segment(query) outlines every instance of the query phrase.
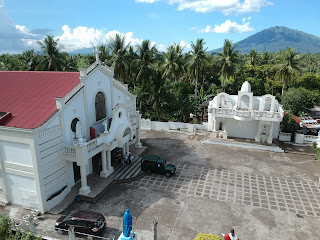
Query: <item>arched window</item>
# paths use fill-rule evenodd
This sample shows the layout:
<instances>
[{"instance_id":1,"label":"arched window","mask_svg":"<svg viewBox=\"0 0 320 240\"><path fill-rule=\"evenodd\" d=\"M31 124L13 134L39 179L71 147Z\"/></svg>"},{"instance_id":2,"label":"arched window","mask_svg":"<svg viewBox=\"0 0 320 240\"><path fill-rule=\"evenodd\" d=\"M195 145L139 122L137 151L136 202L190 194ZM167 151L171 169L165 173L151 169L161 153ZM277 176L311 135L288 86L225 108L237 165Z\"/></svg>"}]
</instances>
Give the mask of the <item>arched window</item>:
<instances>
[{"instance_id":1,"label":"arched window","mask_svg":"<svg viewBox=\"0 0 320 240\"><path fill-rule=\"evenodd\" d=\"M266 97L268 98L265 98L264 103L264 111L270 111L271 107L271 101L272 101L270 97Z\"/></svg>"},{"instance_id":2,"label":"arched window","mask_svg":"<svg viewBox=\"0 0 320 240\"><path fill-rule=\"evenodd\" d=\"M102 92L98 92L95 98L95 105L96 117L96 121L98 121L106 117L106 113L105 100L105 96Z\"/></svg>"}]
</instances>

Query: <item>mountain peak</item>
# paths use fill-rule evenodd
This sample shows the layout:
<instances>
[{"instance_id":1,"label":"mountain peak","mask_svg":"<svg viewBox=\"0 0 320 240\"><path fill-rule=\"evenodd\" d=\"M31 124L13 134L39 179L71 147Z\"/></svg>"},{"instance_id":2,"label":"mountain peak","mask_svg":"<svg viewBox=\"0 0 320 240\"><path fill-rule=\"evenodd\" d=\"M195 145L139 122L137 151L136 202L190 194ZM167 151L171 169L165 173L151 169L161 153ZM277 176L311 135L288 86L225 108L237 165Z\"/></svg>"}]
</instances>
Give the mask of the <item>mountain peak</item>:
<instances>
[{"instance_id":1,"label":"mountain peak","mask_svg":"<svg viewBox=\"0 0 320 240\"><path fill-rule=\"evenodd\" d=\"M311 34L306 33L302 31L296 30L291 29L284 26L275 26L263 30L248 37L243 40L236 43L237 45L236 49L242 51L242 53L246 53L250 52L254 48L261 53L265 51L273 52L277 52L285 49L288 47L294 47L295 51L296 51L302 54L311 53L320 53L320 37L315 36ZM211 51L214 52L221 52L222 48Z\"/></svg>"}]
</instances>

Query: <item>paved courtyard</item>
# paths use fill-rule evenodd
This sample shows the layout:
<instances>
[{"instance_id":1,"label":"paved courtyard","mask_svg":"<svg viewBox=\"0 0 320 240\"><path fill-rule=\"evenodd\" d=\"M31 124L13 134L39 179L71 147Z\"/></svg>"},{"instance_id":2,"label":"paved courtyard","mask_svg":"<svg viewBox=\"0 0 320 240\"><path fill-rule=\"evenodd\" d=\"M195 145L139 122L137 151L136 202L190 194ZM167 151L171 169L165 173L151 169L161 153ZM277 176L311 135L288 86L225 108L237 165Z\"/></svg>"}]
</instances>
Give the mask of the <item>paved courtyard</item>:
<instances>
[{"instance_id":1,"label":"paved courtyard","mask_svg":"<svg viewBox=\"0 0 320 240\"><path fill-rule=\"evenodd\" d=\"M129 185L181 194L185 194L189 196L210 198L210 199L275 210L290 212L302 215L306 215L320 217L320 191L315 182L309 181L304 181L265 176L219 169L215 169L202 166L178 163L177 166L177 174L170 178L160 175L152 175L146 176L142 179L129 183Z\"/></svg>"},{"instance_id":2,"label":"paved courtyard","mask_svg":"<svg viewBox=\"0 0 320 240\"><path fill-rule=\"evenodd\" d=\"M146 153L160 155L177 166L177 174L169 178L161 175L151 174L136 181L114 185L97 203L75 202L63 212L66 214L77 209L87 209L101 212L106 218L108 227L105 232L105 236L114 235L119 236L122 228L122 215L128 207L132 215L138 219L133 229L138 232L138 240L153 240L153 221L155 216L158 222L158 240L193 240L199 232L217 234L229 231L232 227L242 239L302 239L320 240L320 193L317 183L320 173L320 161L315 160L315 156L289 153L278 153L249 149L243 149L202 143L208 136L195 136L172 132L153 132L143 131L141 135L143 143L149 147ZM54 231L54 224L59 215L53 215L45 214L46 220L40 222L37 228L38 232L48 236L60 239L69 239L59 235ZM18 207L10 206L7 209L13 216Z\"/></svg>"}]
</instances>

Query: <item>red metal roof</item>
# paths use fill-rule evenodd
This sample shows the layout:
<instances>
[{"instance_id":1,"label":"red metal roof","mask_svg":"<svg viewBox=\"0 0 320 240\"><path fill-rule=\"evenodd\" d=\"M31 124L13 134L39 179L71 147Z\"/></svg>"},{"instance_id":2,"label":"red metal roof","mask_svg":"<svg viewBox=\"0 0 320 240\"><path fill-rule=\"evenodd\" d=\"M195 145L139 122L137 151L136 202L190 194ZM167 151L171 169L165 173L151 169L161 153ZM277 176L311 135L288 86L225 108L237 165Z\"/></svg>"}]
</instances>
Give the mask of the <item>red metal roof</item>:
<instances>
[{"instance_id":1,"label":"red metal roof","mask_svg":"<svg viewBox=\"0 0 320 240\"><path fill-rule=\"evenodd\" d=\"M18 71L0 71L0 112L10 112L13 116L1 124L3 126L15 127L29 129L35 128L39 126L57 110L55 97L63 97L70 91L80 82L79 78L80 74L79 72L62 72Z\"/></svg>"}]
</instances>

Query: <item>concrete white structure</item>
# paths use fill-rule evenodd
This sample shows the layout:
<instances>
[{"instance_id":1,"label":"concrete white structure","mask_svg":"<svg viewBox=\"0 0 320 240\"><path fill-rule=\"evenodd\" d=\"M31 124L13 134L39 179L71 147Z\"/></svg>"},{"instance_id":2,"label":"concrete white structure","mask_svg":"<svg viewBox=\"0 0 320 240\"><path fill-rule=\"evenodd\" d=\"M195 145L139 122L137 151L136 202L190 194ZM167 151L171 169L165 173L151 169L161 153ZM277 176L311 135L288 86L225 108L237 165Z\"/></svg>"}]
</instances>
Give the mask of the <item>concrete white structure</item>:
<instances>
[{"instance_id":1,"label":"concrete white structure","mask_svg":"<svg viewBox=\"0 0 320 240\"><path fill-rule=\"evenodd\" d=\"M90 192L90 188L87 184L87 175L93 172L98 160L93 158L96 154L101 154L102 170L99 176L108 177L113 171L111 164L111 151L116 148L122 148L123 153L129 152L129 145L134 144L140 148L140 137L141 115L136 110L136 97L128 91L128 86L114 79L114 69L106 66L97 59L98 60L87 69L81 69L78 81L70 92L62 96L56 96L56 108L52 110L50 117L46 119L39 126L26 128L0 123L0 201L8 202L44 212L49 210L65 198L77 181L81 180L80 194L85 195ZM10 113L10 109L2 109L0 98L0 112L7 112L0 115L0 119L9 114L13 119L20 117ZM53 79L60 73L47 73L47 76ZM42 74L40 73L20 73L22 77L28 74ZM44 79L43 84L48 84L50 80ZM7 72L0 72L0 76L7 74ZM39 96L47 93L38 92ZM46 109L37 110L45 113ZM38 107L30 105L30 109ZM38 91L34 88L33 93Z\"/></svg>"},{"instance_id":2,"label":"concrete white structure","mask_svg":"<svg viewBox=\"0 0 320 240\"><path fill-rule=\"evenodd\" d=\"M256 142L267 143L272 143L273 138L278 138L280 123L282 120L284 112L275 97L269 94L262 96L253 96L250 84L246 81L242 86L241 91L238 92L238 95L230 95L224 92L220 93L209 103L208 110L208 131L210 131L213 138L220 138L235 137L251 139L255 139Z\"/></svg>"}]
</instances>

